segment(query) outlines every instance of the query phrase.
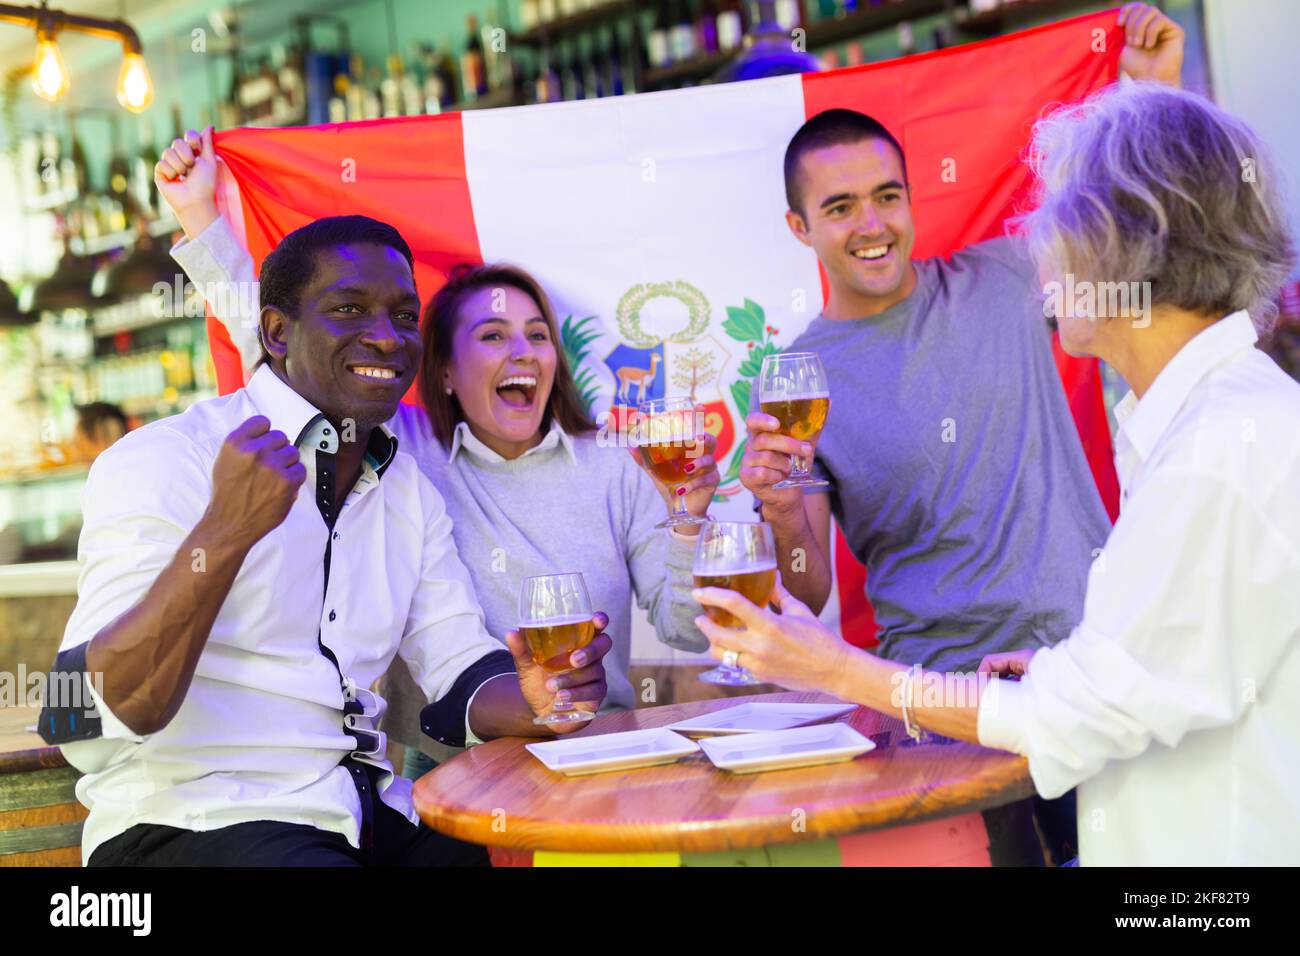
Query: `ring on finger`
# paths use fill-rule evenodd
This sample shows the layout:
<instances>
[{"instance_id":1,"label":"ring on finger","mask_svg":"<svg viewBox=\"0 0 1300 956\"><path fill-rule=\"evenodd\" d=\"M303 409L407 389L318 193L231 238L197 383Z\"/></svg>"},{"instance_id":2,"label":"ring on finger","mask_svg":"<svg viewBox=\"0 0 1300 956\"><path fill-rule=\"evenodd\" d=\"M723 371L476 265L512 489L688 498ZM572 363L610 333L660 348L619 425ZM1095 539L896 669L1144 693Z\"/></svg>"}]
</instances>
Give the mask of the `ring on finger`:
<instances>
[{"instance_id":1,"label":"ring on finger","mask_svg":"<svg viewBox=\"0 0 1300 956\"><path fill-rule=\"evenodd\" d=\"M732 649L726 649L723 654L721 660L723 666L729 668L737 668L740 655L740 653Z\"/></svg>"}]
</instances>

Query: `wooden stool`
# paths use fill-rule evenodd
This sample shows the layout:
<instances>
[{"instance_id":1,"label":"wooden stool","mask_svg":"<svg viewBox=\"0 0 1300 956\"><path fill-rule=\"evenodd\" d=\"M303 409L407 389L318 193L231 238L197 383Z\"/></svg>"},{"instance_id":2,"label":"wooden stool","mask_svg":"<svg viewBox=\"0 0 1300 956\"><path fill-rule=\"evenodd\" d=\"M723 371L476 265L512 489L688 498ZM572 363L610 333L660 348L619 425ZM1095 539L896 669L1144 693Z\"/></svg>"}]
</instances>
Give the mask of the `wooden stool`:
<instances>
[{"instance_id":1,"label":"wooden stool","mask_svg":"<svg viewBox=\"0 0 1300 956\"><path fill-rule=\"evenodd\" d=\"M59 749L45 745L38 735L25 729L35 724L40 710L34 707L0 708L0 866L81 866L81 830L88 812L75 798L75 785L81 774L66 763Z\"/></svg>"}]
</instances>

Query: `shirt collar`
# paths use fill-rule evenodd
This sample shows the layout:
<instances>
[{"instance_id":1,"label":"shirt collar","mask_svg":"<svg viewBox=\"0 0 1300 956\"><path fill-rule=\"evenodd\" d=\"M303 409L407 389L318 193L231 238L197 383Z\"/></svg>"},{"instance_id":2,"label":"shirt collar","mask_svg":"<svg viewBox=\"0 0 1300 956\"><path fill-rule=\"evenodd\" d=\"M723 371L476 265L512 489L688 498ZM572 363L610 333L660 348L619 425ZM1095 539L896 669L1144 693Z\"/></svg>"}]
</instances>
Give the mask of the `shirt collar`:
<instances>
[{"instance_id":1,"label":"shirt collar","mask_svg":"<svg viewBox=\"0 0 1300 956\"><path fill-rule=\"evenodd\" d=\"M484 461L491 463L499 463L508 460L487 446L474 435L466 422L462 421L456 425L448 458L449 463L454 462L459 452L463 450ZM572 463L577 464L572 439L557 422L552 422L551 428L540 443L524 452L521 458L554 450L557 446L562 447Z\"/></svg>"},{"instance_id":2,"label":"shirt collar","mask_svg":"<svg viewBox=\"0 0 1300 956\"><path fill-rule=\"evenodd\" d=\"M1254 345L1257 340L1257 333L1248 313L1243 309L1228 315L1197 334L1183 346L1160 372L1144 396L1139 400L1131 390L1114 408L1120 432L1144 460L1148 457L1196 385L1215 368L1237 353Z\"/></svg>"},{"instance_id":3,"label":"shirt collar","mask_svg":"<svg viewBox=\"0 0 1300 956\"><path fill-rule=\"evenodd\" d=\"M300 452L311 450L337 454L340 438L338 431L320 411L277 376L269 366L264 364L256 370L246 387L255 408L268 418L272 429L280 431L291 439ZM372 429L366 450L365 461L380 478L397 453L397 439L385 424Z\"/></svg>"}]
</instances>

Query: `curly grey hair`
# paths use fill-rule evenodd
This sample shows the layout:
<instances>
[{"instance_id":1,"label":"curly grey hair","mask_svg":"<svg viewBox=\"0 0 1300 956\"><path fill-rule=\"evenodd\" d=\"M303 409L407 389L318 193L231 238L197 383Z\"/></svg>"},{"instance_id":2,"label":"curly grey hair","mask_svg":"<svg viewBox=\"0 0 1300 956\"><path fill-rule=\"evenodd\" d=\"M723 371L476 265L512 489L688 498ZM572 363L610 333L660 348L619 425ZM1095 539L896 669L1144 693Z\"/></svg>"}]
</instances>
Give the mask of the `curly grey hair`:
<instances>
[{"instance_id":1,"label":"curly grey hair","mask_svg":"<svg viewBox=\"0 0 1300 956\"><path fill-rule=\"evenodd\" d=\"M1037 209L1020 218L1039 269L1054 276L1074 275L1076 282L1150 282L1152 306L1168 305L1215 318L1247 308L1261 334L1268 332L1277 313L1276 295L1297 261L1277 168L1258 136L1245 124L1202 97L1153 82L1126 82L1105 88L1080 103L1060 109L1036 122L1028 159L1039 178Z\"/></svg>"}]
</instances>

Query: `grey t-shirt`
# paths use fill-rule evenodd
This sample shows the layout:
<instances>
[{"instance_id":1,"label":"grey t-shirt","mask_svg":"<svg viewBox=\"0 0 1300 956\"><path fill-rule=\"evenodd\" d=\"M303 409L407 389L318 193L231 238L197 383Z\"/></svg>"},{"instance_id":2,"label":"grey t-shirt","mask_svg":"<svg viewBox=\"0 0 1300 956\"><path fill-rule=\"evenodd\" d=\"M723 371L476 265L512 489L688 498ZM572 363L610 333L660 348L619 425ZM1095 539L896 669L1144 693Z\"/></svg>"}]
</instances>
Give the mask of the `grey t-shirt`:
<instances>
[{"instance_id":1,"label":"grey t-shirt","mask_svg":"<svg viewBox=\"0 0 1300 956\"><path fill-rule=\"evenodd\" d=\"M907 299L875 317L835 321L818 316L790 349L819 353L827 372L833 404L817 450L816 469L832 483L831 508L853 552L868 567L867 592L876 613L882 658L947 670L973 670L988 653L1055 644L1080 620L1092 550L1102 547L1111 528L1080 444L1053 359L1034 269L1018 239L1000 237L942 259L916 261L917 287Z\"/></svg>"}]
</instances>

